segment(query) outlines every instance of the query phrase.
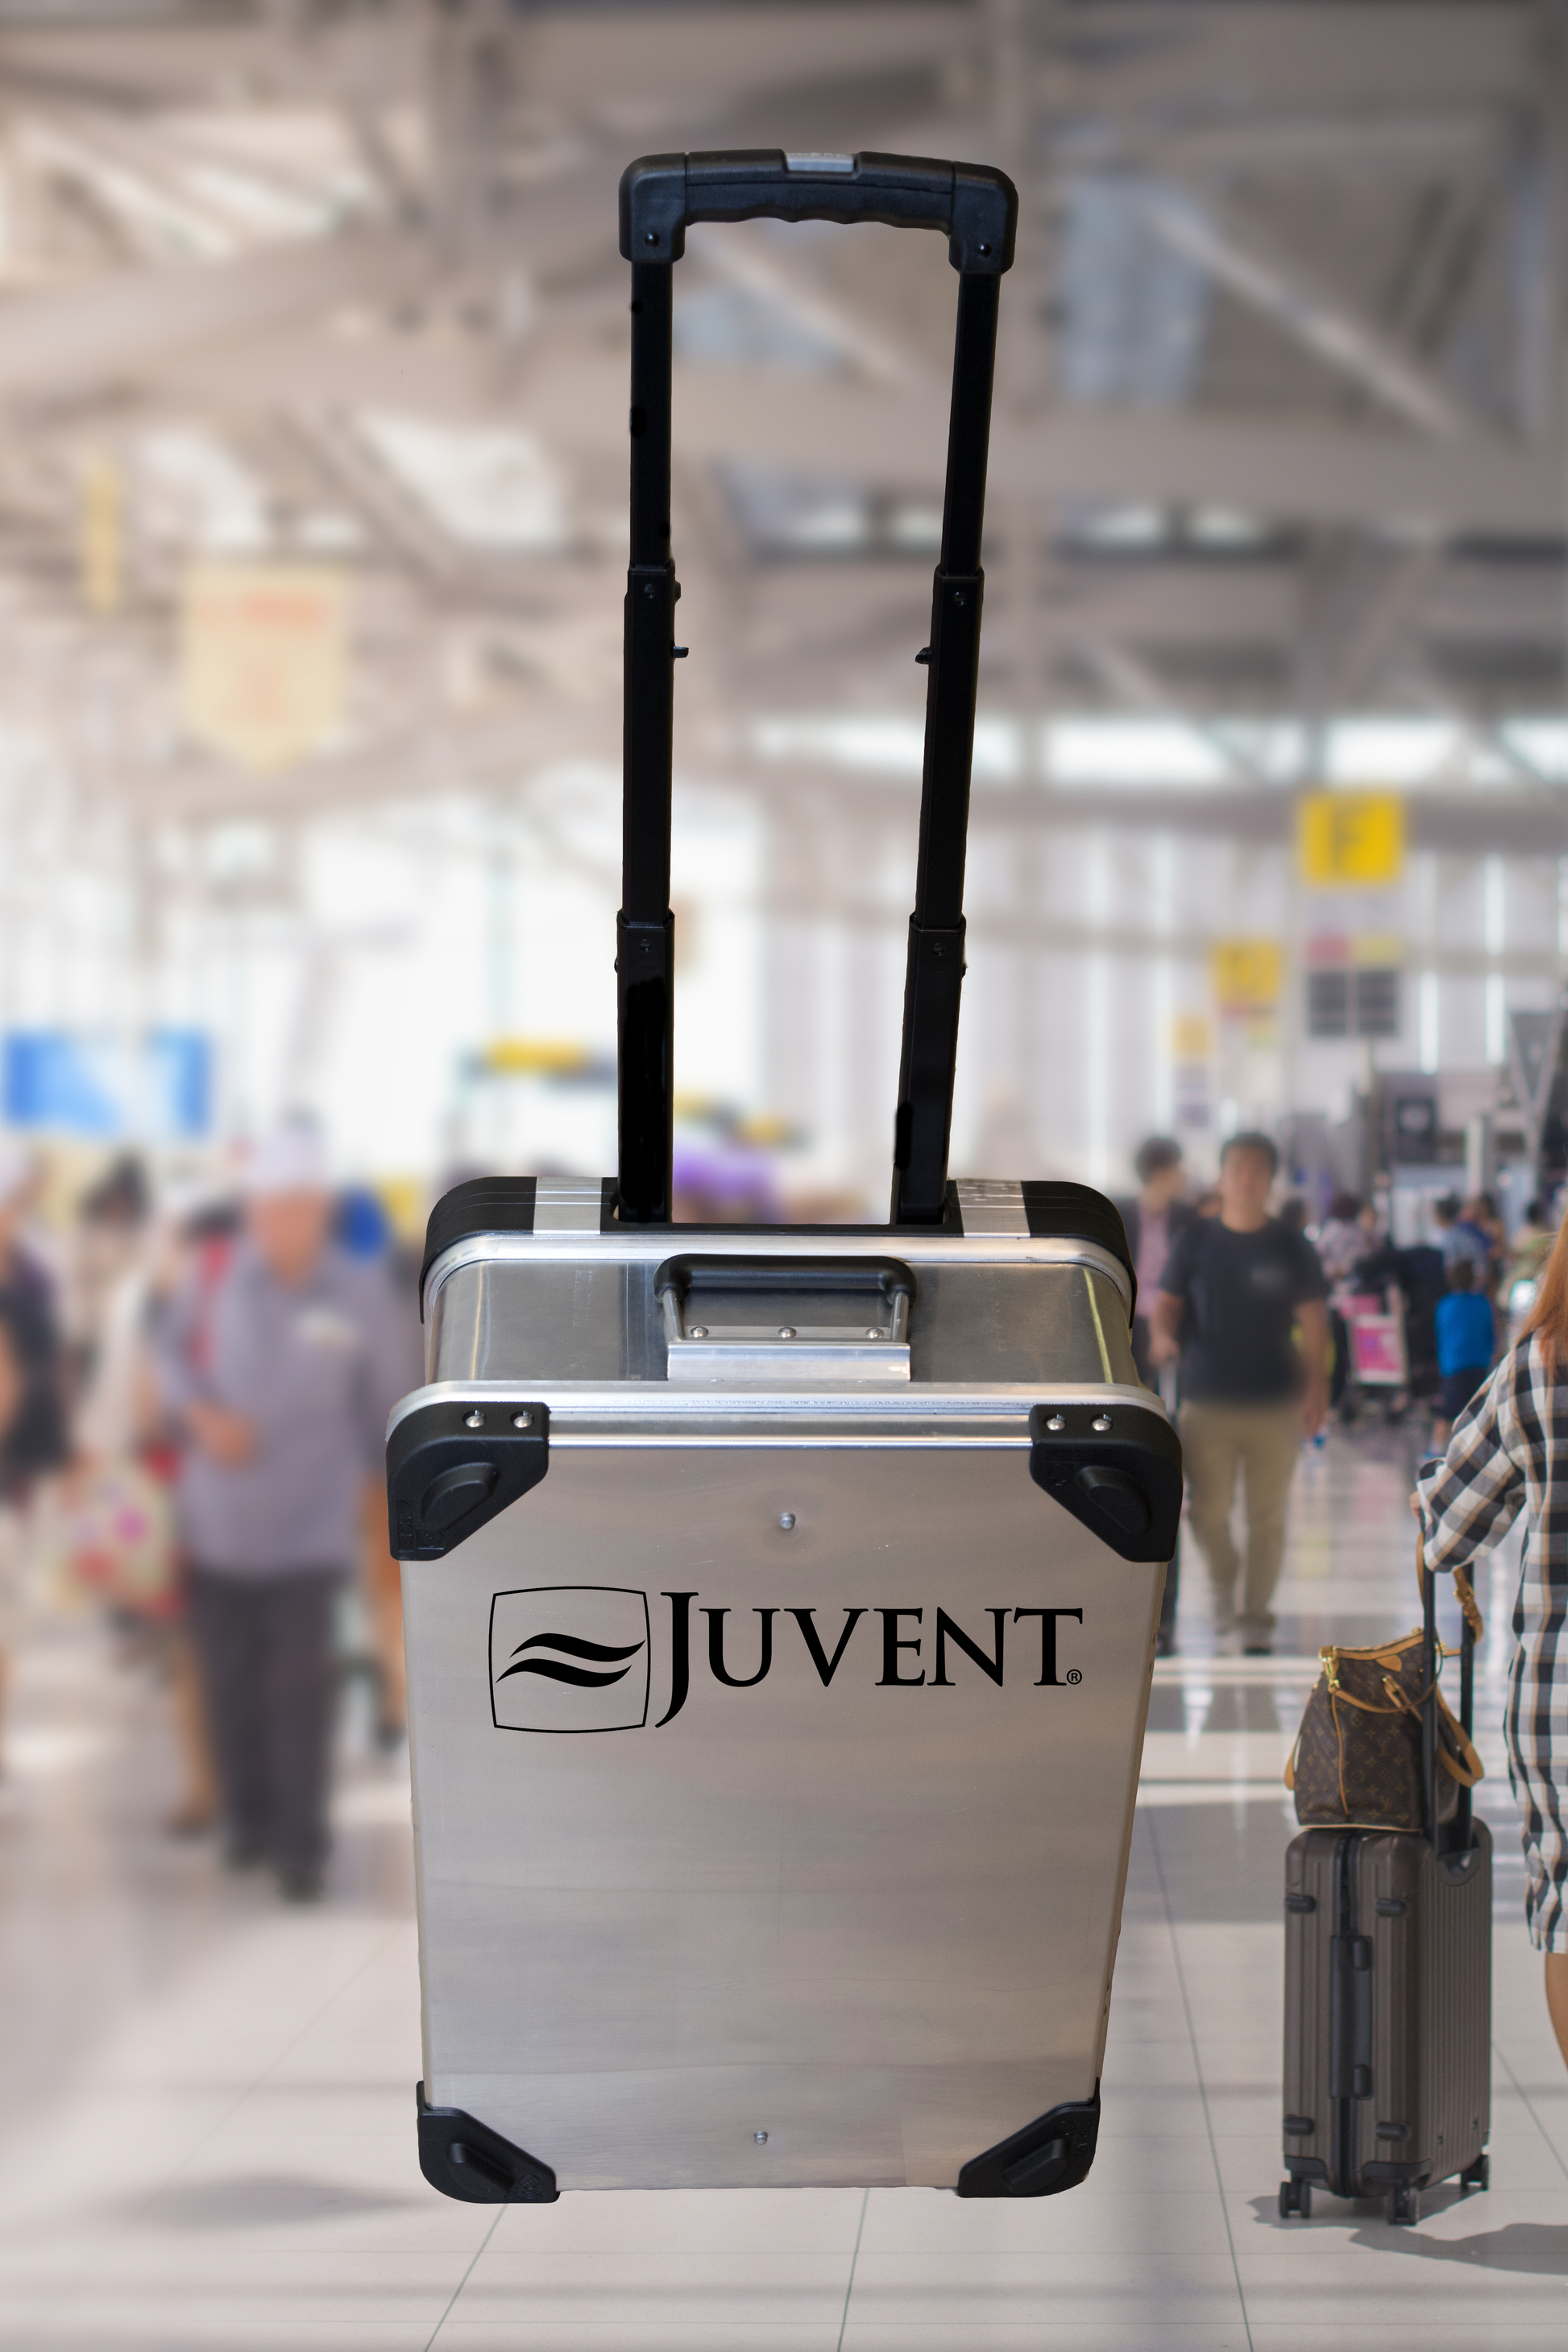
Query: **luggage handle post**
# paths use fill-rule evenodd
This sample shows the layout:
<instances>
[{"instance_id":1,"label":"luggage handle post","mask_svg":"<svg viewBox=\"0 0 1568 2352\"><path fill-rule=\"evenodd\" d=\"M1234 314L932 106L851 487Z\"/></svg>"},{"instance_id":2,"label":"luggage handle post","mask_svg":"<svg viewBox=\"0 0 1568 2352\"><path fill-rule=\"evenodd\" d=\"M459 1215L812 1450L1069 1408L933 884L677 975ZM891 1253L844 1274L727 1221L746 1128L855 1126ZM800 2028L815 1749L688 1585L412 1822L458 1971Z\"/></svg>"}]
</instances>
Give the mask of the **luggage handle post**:
<instances>
[{"instance_id":1,"label":"luggage handle post","mask_svg":"<svg viewBox=\"0 0 1568 2352\"><path fill-rule=\"evenodd\" d=\"M616 928L619 1214L626 1223L668 1223L672 1218L673 1071L672 1039L673 917L669 908L675 605L680 593L669 548L672 278L668 267L633 265L631 299L630 546L624 614L623 890Z\"/></svg>"},{"instance_id":2,"label":"luggage handle post","mask_svg":"<svg viewBox=\"0 0 1568 2352\"><path fill-rule=\"evenodd\" d=\"M1017 196L1011 182L994 168L869 153L845 157L764 150L643 157L627 167L620 184L620 251L632 265L631 540L625 615L623 896L617 920L619 1219L632 1224L672 1222L673 1077L672 1034L673 918L668 908L673 703L674 610L680 593L670 551L671 266L682 255L687 224L764 217L880 223L945 230L960 280L942 552L933 584L916 904L910 929L891 1213L895 1224L939 1224L944 1213L963 952L963 894L984 575L979 568L1000 278L1013 259Z\"/></svg>"},{"instance_id":3,"label":"luggage handle post","mask_svg":"<svg viewBox=\"0 0 1568 2352\"><path fill-rule=\"evenodd\" d=\"M1422 1771L1427 1833L1434 1849L1441 1850L1442 1833L1437 1807L1437 1680L1441 1659L1437 1635L1434 1574L1425 1570L1422 1576L1423 1611L1423 1697L1421 1714Z\"/></svg>"},{"instance_id":4,"label":"luggage handle post","mask_svg":"<svg viewBox=\"0 0 1568 2352\"><path fill-rule=\"evenodd\" d=\"M1422 1773L1427 1832L1434 1848L1440 1850L1445 1843L1437 1813L1438 1740L1438 1679L1443 1655L1436 1627L1435 1571L1426 1563L1424 1535L1417 1533L1416 1559L1423 1601L1423 1677L1426 1693L1422 1706ZM1475 1634L1472 1620L1473 1599L1466 1591L1461 1612L1459 1726L1468 1738L1473 1738ZM1473 1789L1461 1781L1451 1829L1451 1845L1459 1853L1469 1851L1473 1816ZM1418 1476L1439 1463L1425 1462L1419 1466Z\"/></svg>"}]
</instances>

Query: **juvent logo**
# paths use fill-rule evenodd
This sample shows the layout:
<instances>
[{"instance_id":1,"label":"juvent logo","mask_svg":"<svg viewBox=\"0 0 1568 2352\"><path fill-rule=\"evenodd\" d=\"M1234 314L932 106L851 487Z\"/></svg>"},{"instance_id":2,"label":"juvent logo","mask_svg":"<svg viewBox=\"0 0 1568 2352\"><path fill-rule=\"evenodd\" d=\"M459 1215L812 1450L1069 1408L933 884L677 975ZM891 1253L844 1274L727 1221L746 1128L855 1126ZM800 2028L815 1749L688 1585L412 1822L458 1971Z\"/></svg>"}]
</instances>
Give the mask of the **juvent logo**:
<instances>
[{"instance_id":1,"label":"juvent logo","mask_svg":"<svg viewBox=\"0 0 1568 2352\"><path fill-rule=\"evenodd\" d=\"M590 1586L537 1588L497 1593L491 1602L490 1669L493 1718L498 1727L565 1733L641 1727L647 1722L649 1683L649 1628L647 1595L638 1590Z\"/></svg>"},{"instance_id":2,"label":"juvent logo","mask_svg":"<svg viewBox=\"0 0 1568 2352\"><path fill-rule=\"evenodd\" d=\"M655 1728L673 1721L690 1694L694 1630L711 1682L731 1690L752 1689L767 1679L775 1663L775 1622L787 1620L821 1685L831 1687L863 1620L879 1621L857 1645L862 1675L876 1664L875 1687L900 1690L948 1687L975 1675L1001 1688L1008 1667L1038 1687L1077 1686L1082 1672L1058 1659L1058 1627L1062 1621L1082 1624L1082 1608L992 1606L981 1612L991 1621L984 1635L971 1633L943 1608L846 1607L837 1627L819 1627L814 1607L753 1607L749 1612L702 1604L696 1591L673 1591L658 1596L668 1605L668 1702ZM491 1606L489 1655L493 1720L500 1728L578 1734L645 1727L648 1719L651 1637L648 1594L629 1589L585 1586L536 1588L496 1593ZM726 1629L731 1617L758 1620L755 1627ZM693 1603L707 1628L693 1627Z\"/></svg>"}]
</instances>

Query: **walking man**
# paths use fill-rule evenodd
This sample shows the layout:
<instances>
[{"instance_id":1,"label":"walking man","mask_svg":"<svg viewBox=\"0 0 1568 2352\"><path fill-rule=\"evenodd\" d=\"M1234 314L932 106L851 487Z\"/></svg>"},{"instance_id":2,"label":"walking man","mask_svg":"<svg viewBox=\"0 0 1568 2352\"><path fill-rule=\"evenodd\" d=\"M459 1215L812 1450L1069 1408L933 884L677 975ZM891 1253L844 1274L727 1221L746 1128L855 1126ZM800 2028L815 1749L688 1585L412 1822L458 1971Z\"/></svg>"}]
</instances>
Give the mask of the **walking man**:
<instances>
[{"instance_id":1,"label":"walking man","mask_svg":"<svg viewBox=\"0 0 1568 2352\"><path fill-rule=\"evenodd\" d=\"M1145 1139L1138 1148L1133 1163L1141 1190L1135 1196L1118 1202L1136 1271L1138 1297L1142 1310L1135 1315L1131 1328L1132 1352L1140 1378L1152 1388L1159 1385L1149 1357L1151 1305L1157 1294L1159 1279L1177 1234L1196 1213L1184 1198L1186 1178L1181 1144L1173 1137L1155 1135Z\"/></svg>"},{"instance_id":2,"label":"walking man","mask_svg":"<svg viewBox=\"0 0 1568 2352\"><path fill-rule=\"evenodd\" d=\"M1187 1475L1189 1517L1210 1573L1217 1634L1238 1631L1246 1654L1268 1654L1274 1624L1270 1605L1283 1558L1289 1494L1300 1439L1321 1427L1328 1405L1326 1282L1311 1244L1268 1214L1268 1201L1279 1165L1276 1145L1262 1132L1231 1136L1221 1151L1218 1216L1192 1222L1175 1237L1153 1306L1150 1353L1155 1367L1180 1357L1183 1401L1179 1419ZM1245 1566L1231 1533L1230 1518L1239 1471L1246 1517Z\"/></svg>"},{"instance_id":3,"label":"walking man","mask_svg":"<svg viewBox=\"0 0 1568 2352\"><path fill-rule=\"evenodd\" d=\"M287 1126L256 1149L247 1168L244 1228L220 1272L190 1283L171 1308L157 1339L158 1376L166 1409L186 1440L178 1488L179 1531L189 1570L190 1617L219 1778L232 1865L270 1863L287 1899L308 1902L320 1894L328 1842L326 1819L332 1719L332 1615L338 1591L353 1578L364 1540L388 1549L383 1435L390 1406L418 1380L416 1337L378 1266L354 1261L328 1241L332 1206L320 1140L309 1127Z\"/></svg>"}]
</instances>

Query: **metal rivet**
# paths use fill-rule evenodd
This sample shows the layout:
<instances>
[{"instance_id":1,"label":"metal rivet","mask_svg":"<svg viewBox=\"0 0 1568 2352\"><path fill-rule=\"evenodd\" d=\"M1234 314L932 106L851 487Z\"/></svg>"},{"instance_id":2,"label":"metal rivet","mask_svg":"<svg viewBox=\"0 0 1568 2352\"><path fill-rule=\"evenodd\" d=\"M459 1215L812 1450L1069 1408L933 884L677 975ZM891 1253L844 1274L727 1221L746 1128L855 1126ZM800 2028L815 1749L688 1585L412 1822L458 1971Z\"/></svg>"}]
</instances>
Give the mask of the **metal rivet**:
<instances>
[{"instance_id":1,"label":"metal rivet","mask_svg":"<svg viewBox=\"0 0 1568 2352\"><path fill-rule=\"evenodd\" d=\"M793 1339L797 1335L795 1327L784 1326L779 1328L777 1336L782 1339Z\"/></svg>"},{"instance_id":2,"label":"metal rivet","mask_svg":"<svg viewBox=\"0 0 1568 2352\"><path fill-rule=\"evenodd\" d=\"M866 1333L867 1339L870 1340L879 1340L882 1336L880 1329L876 1328L868 1328Z\"/></svg>"},{"instance_id":3,"label":"metal rivet","mask_svg":"<svg viewBox=\"0 0 1568 2352\"><path fill-rule=\"evenodd\" d=\"M1048 1430L1054 1433L1060 1433L1065 1429L1066 1425L1065 1416L1059 1413L1055 1413L1048 1418L1046 1425Z\"/></svg>"},{"instance_id":4,"label":"metal rivet","mask_svg":"<svg viewBox=\"0 0 1568 2352\"><path fill-rule=\"evenodd\" d=\"M786 1532L793 1530L796 1523L796 1517L795 1513L787 1511L781 1514L778 1520L778 1525L781 1530Z\"/></svg>"},{"instance_id":5,"label":"metal rivet","mask_svg":"<svg viewBox=\"0 0 1568 2352\"><path fill-rule=\"evenodd\" d=\"M770 2134L765 2130L759 2130L754 2133L753 2137L756 2144L761 2145L766 2144Z\"/></svg>"},{"instance_id":6,"label":"metal rivet","mask_svg":"<svg viewBox=\"0 0 1568 2352\"><path fill-rule=\"evenodd\" d=\"M530 1411L521 1411L512 1415L512 1425L519 1430L527 1430L532 1426L532 1416Z\"/></svg>"},{"instance_id":7,"label":"metal rivet","mask_svg":"<svg viewBox=\"0 0 1568 2352\"><path fill-rule=\"evenodd\" d=\"M977 250L980 256L988 257L993 249L988 242L983 242L978 245Z\"/></svg>"},{"instance_id":8,"label":"metal rivet","mask_svg":"<svg viewBox=\"0 0 1568 2352\"><path fill-rule=\"evenodd\" d=\"M709 1334L709 1327L699 1325L694 1325L689 1328L688 1335L690 1339L702 1339L707 1338Z\"/></svg>"},{"instance_id":9,"label":"metal rivet","mask_svg":"<svg viewBox=\"0 0 1568 2352\"><path fill-rule=\"evenodd\" d=\"M659 241L658 233L650 230L645 234L645 243L650 246L657 246Z\"/></svg>"},{"instance_id":10,"label":"metal rivet","mask_svg":"<svg viewBox=\"0 0 1568 2352\"><path fill-rule=\"evenodd\" d=\"M464 1425L470 1430L479 1430L484 1426L484 1414L479 1409L476 1408L464 1417Z\"/></svg>"},{"instance_id":11,"label":"metal rivet","mask_svg":"<svg viewBox=\"0 0 1568 2352\"><path fill-rule=\"evenodd\" d=\"M1111 1430L1112 1424L1110 1415L1102 1413L1095 1418L1091 1425L1094 1432L1098 1433L1104 1433Z\"/></svg>"}]
</instances>

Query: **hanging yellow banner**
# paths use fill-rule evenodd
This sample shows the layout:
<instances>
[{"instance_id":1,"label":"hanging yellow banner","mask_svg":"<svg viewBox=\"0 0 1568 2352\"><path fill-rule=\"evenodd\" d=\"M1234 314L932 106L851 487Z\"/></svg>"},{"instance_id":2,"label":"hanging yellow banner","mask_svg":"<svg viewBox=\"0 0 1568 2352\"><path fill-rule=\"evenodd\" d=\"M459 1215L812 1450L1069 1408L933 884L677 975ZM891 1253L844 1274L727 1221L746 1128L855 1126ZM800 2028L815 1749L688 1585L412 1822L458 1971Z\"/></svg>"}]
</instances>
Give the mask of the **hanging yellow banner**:
<instances>
[{"instance_id":1,"label":"hanging yellow banner","mask_svg":"<svg viewBox=\"0 0 1568 2352\"><path fill-rule=\"evenodd\" d=\"M1282 950L1279 940L1266 938L1244 938L1217 941L1212 950L1211 967L1215 999L1223 1013L1255 1013L1272 1010L1279 1000L1282 970Z\"/></svg>"},{"instance_id":2,"label":"hanging yellow banner","mask_svg":"<svg viewBox=\"0 0 1568 2352\"><path fill-rule=\"evenodd\" d=\"M196 569L188 576L184 596L182 654L182 702L184 729L192 738L240 764L259 772L279 771L327 747L342 731L346 695L346 596L342 578L331 572L293 567L216 565Z\"/></svg>"},{"instance_id":3,"label":"hanging yellow banner","mask_svg":"<svg viewBox=\"0 0 1568 2352\"><path fill-rule=\"evenodd\" d=\"M1399 794L1346 791L1308 793L1299 803L1298 831L1299 870L1301 881L1310 887L1386 887L1400 880L1405 857L1405 803Z\"/></svg>"},{"instance_id":4,"label":"hanging yellow banner","mask_svg":"<svg viewBox=\"0 0 1568 2352\"><path fill-rule=\"evenodd\" d=\"M123 593L123 486L119 468L111 459L96 452L84 459L79 478L79 562L81 593L88 611L106 617L121 610Z\"/></svg>"}]
</instances>

